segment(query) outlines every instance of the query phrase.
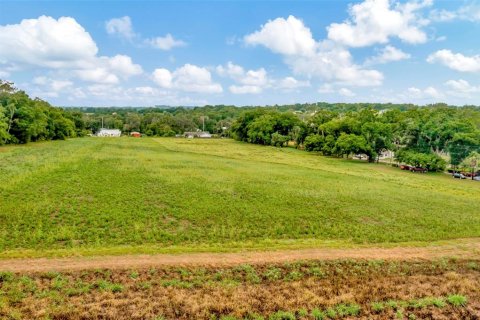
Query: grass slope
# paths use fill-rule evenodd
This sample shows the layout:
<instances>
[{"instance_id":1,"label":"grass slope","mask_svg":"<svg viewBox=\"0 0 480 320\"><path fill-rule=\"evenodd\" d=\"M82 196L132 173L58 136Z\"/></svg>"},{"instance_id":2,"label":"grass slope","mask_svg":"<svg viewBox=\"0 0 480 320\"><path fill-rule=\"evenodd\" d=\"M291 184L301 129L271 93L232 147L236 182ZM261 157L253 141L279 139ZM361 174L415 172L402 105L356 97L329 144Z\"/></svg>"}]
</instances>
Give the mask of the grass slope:
<instances>
[{"instance_id":1,"label":"grass slope","mask_svg":"<svg viewBox=\"0 0 480 320\"><path fill-rule=\"evenodd\" d=\"M324 157L292 149L279 149L239 143L231 140L193 140L153 138L140 139L124 138L85 138L0 148L0 249L3 256L28 256L54 254L123 253L141 251L147 252L176 248L180 251L221 250L243 247L269 247L322 244L332 242L336 244L364 244L415 241L430 241L480 236L480 182L454 180L443 174L414 174L386 166Z\"/></svg>"}]
</instances>

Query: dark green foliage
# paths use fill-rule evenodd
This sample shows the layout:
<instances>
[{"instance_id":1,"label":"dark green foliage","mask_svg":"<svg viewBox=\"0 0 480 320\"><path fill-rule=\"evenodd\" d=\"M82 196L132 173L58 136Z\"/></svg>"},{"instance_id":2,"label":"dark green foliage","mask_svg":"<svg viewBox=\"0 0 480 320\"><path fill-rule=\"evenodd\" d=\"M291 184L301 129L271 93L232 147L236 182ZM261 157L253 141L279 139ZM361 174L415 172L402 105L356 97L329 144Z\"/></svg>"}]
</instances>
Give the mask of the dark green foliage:
<instances>
[{"instance_id":1,"label":"dark green foliage","mask_svg":"<svg viewBox=\"0 0 480 320\"><path fill-rule=\"evenodd\" d=\"M246 111L233 123L231 130L232 136L238 140L244 141L257 144L267 145L284 146L289 140L303 141L304 131L302 122L297 116L292 113L279 113L281 112L262 109L256 109L258 110Z\"/></svg>"},{"instance_id":2,"label":"dark green foliage","mask_svg":"<svg viewBox=\"0 0 480 320\"><path fill-rule=\"evenodd\" d=\"M348 134L342 133L338 138L335 145L334 153L340 156L344 155L348 156L352 154L363 153L369 153L371 149L367 144L367 142L363 136L352 134Z\"/></svg>"},{"instance_id":3,"label":"dark green foliage","mask_svg":"<svg viewBox=\"0 0 480 320\"><path fill-rule=\"evenodd\" d=\"M441 157L436 154L430 153L422 153L410 150L405 150L405 149L397 152L395 156L397 161L401 162L412 166L425 168L431 171L442 171L445 169L446 163Z\"/></svg>"},{"instance_id":4,"label":"dark green foliage","mask_svg":"<svg viewBox=\"0 0 480 320\"><path fill-rule=\"evenodd\" d=\"M0 144L13 143L27 143L31 141L52 140L63 140L69 137L82 136L85 132L85 127L78 113L71 113L60 108L53 107L48 103L37 98L32 100L25 92L16 90L11 83L0 80Z\"/></svg>"},{"instance_id":5,"label":"dark green foliage","mask_svg":"<svg viewBox=\"0 0 480 320\"><path fill-rule=\"evenodd\" d=\"M346 112L325 110L297 113L298 117L292 112L283 113L269 109L259 109L249 110L240 115L232 125L231 134L235 139L257 144L285 147L287 139L295 141L297 145L302 144L305 150L320 152L324 155L347 156L354 154L364 154L370 162L377 160L380 154L387 150L410 150L415 156L408 159L430 170L444 170L445 162L435 154L450 153L452 165L459 165L469 154L480 149L480 114L476 108L454 108L442 105L423 107L408 106L403 112L400 108L390 108L386 105L384 110L358 106Z\"/></svg>"}]
</instances>

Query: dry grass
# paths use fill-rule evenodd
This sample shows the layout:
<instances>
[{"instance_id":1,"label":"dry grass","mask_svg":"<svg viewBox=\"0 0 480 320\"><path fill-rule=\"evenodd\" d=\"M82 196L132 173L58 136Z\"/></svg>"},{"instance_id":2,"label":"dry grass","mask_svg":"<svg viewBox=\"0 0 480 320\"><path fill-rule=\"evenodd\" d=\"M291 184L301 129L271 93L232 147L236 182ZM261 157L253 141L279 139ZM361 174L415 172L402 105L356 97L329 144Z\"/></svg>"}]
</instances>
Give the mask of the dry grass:
<instances>
[{"instance_id":1,"label":"dry grass","mask_svg":"<svg viewBox=\"0 0 480 320\"><path fill-rule=\"evenodd\" d=\"M280 310L291 312L298 319L313 319L310 312L315 309L325 310L343 304L354 304L360 307L358 318L373 319L390 319L400 316L406 319L478 319L480 311L480 261L451 260L398 262L394 261L337 260L333 261L316 261L281 264L242 265L234 267L195 266L181 267L164 267L159 269L115 270L95 270L55 273L2 274L0 309L2 318L21 319L45 318L54 319L222 319L255 319L268 318ZM432 297L445 301L451 294L459 294L468 298L468 305L459 307L446 302L444 307L422 305L417 299ZM381 311L373 311L371 302L385 302L397 301L401 306L386 308Z\"/></svg>"}]
</instances>

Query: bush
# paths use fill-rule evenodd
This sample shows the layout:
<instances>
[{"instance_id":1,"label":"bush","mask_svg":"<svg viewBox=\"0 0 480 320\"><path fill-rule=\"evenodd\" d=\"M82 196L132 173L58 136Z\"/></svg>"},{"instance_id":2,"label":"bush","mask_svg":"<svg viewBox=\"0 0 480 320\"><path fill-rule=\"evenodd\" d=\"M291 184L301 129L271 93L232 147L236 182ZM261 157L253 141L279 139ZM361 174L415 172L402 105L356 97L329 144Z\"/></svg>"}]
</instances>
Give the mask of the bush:
<instances>
[{"instance_id":1,"label":"bush","mask_svg":"<svg viewBox=\"0 0 480 320\"><path fill-rule=\"evenodd\" d=\"M316 320L322 320L326 319L326 314L322 311L318 309L313 309L311 313L312 317Z\"/></svg>"},{"instance_id":2,"label":"bush","mask_svg":"<svg viewBox=\"0 0 480 320\"><path fill-rule=\"evenodd\" d=\"M325 142L325 138L320 135L311 135L307 136L304 142L304 147L306 151L322 151L323 146Z\"/></svg>"},{"instance_id":3,"label":"bush","mask_svg":"<svg viewBox=\"0 0 480 320\"><path fill-rule=\"evenodd\" d=\"M458 307L465 306L467 303L467 299L465 296L456 294L455 295L451 295L447 297L447 302L454 306Z\"/></svg>"},{"instance_id":4,"label":"bush","mask_svg":"<svg viewBox=\"0 0 480 320\"><path fill-rule=\"evenodd\" d=\"M271 145L278 147L284 147L290 140L290 138L288 136L282 135L277 132L276 132L272 134L271 139Z\"/></svg>"},{"instance_id":5,"label":"bush","mask_svg":"<svg viewBox=\"0 0 480 320\"><path fill-rule=\"evenodd\" d=\"M360 306L359 306L355 304L339 304L336 309L339 316L358 316L361 310Z\"/></svg>"},{"instance_id":6,"label":"bush","mask_svg":"<svg viewBox=\"0 0 480 320\"><path fill-rule=\"evenodd\" d=\"M435 154L431 153L421 153L411 150L405 150L405 149L397 152L394 158L398 161L412 166L425 168L431 171L441 171L445 170L446 164L445 160L439 156Z\"/></svg>"},{"instance_id":7,"label":"bush","mask_svg":"<svg viewBox=\"0 0 480 320\"><path fill-rule=\"evenodd\" d=\"M295 314L291 312L279 311L270 316L269 319L270 320L296 320L296 318Z\"/></svg>"},{"instance_id":8,"label":"bush","mask_svg":"<svg viewBox=\"0 0 480 320\"><path fill-rule=\"evenodd\" d=\"M380 312L384 310L385 309L385 305L383 303L379 302L372 302L371 305L372 310L375 312Z\"/></svg>"}]
</instances>

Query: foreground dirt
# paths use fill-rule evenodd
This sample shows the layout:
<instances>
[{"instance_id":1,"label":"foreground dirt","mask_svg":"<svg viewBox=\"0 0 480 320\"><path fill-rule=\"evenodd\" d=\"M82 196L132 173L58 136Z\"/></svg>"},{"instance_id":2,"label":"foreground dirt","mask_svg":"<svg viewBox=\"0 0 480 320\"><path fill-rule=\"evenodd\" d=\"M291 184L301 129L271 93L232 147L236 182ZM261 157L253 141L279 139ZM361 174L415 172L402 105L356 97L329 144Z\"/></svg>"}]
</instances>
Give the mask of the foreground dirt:
<instances>
[{"instance_id":1,"label":"foreground dirt","mask_svg":"<svg viewBox=\"0 0 480 320\"><path fill-rule=\"evenodd\" d=\"M303 260L366 259L401 260L424 259L429 260L443 258L443 257L465 259L480 259L480 238L471 238L469 239L460 239L446 244L417 247L368 248L334 249L327 248L315 249L283 250L260 252L224 253L201 253L142 255L55 258L13 259L0 259L0 271L9 271L20 272L57 270L58 271L100 268L117 269L159 266L205 265L210 266L228 266L247 263L253 264L258 263L274 263Z\"/></svg>"}]
</instances>

